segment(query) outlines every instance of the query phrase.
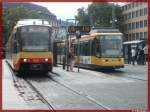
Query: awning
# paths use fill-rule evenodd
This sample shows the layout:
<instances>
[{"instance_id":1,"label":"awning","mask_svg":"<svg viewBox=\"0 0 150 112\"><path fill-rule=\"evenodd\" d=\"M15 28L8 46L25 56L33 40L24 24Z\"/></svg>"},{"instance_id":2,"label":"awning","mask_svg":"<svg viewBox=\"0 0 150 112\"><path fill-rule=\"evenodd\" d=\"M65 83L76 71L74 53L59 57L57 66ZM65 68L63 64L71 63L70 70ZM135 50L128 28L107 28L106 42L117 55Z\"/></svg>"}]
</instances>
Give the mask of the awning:
<instances>
[{"instance_id":1,"label":"awning","mask_svg":"<svg viewBox=\"0 0 150 112\"><path fill-rule=\"evenodd\" d=\"M129 41L122 43L125 44L137 44L143 42L143 40L136 40L134 41Z\"/></svg>"}]
</instances>

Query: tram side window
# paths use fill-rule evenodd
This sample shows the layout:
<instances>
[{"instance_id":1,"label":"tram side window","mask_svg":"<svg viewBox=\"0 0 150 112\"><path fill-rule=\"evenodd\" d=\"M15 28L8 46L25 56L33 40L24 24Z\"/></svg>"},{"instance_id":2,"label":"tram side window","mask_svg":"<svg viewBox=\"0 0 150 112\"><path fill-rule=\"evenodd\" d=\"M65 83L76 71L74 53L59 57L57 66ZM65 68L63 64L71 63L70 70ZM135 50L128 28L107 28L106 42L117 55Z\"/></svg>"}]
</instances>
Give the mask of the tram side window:
<instances>
[{"instance_id":1,"label":"tram side window","mask_svg":"<svg viewBox=\"0 0 150 112\"><path fill-rule=\"evenodd\" d=\"M91 48L92 46L91 55L94 56L95 56L96 49L95 48L96 46L95 45L96 43L94 39L92 42L91 40Z\"/></svg>"},{"instance_id":2,"label":"tram side window","mask_svg":"<svg viewBox=\"0 0 150 112\"><path fill-rule=\"evenodd\" d=\"M90 56L91 52L90 54L90 41L88 41L87 44L87 56Z\"/></svg>"},{"instance_id":3,"label":"tram side window","mask_svg":"<svg viewBox=\"0 0 150 112\"><path fill-rule=\"evenodd\" d=\"M84 56L88 56L89 55L89 51L88 42L85 42L84 45Z\"/></svg>"},{"instance_id":4,"label":"tram side window","mask_svg":"<svg viewBox=\"0 0 150 112\"><path fill-rule=\"evenodd\" d=\"M82 48L82 55L85 56L85 43L83 41Z\"/></svg>"},{"instance_id":5,"label":"tram side window","mask_svg":"<svg viewBox=\"0 0 150 112\"><path fill-rule=\"evenodd\" d=\"M83 43L80 43L80 54L82 57L83 53Z\"/></svg>"},{"instance_id":6,"label":"tram side window","mask_svg":"<svg viewBox=\"0 0 150 112\"><path fill-rule=\"evenodd\" d=\"M20 42L18 38L17 37L16 33L12 34L12 47L11 45L12 49L13 54L14 53L18 53L21 49L20 46L21 48L20 43Z\"/></svg>"},{"instance_id":7,"label":"tram side window","mask_svg":"<svg viewBox=\"0 0 150 112\"><path fill-rule=\"evenodd\" d=\"M83 56L86 56L87 52L87 49L85 41L83 44Z\"/></svg>"},{"instance_id":8,"label":"tram side window","mask_svg":"<svg viewBox=\"0 0 150 112\"><path fill-rule=\"evenodd\" d=\"M99 57L100 57L100 44L99 39L96 39L95 42L95 48L96 56ZM107 45L106 44L106 46L107 46Z\"/></svg>"},{"instance_id":9,"label":"tram side window","mask_svg":"<svg viewBox=\"0 0 150 112\"><path fill-rule=\"evenodd\" d=\"M15 37L15 34L12 34L11 43L12 43L11 46L11 53L17 53L17 41Z\"/></svg>"}]
</instances>

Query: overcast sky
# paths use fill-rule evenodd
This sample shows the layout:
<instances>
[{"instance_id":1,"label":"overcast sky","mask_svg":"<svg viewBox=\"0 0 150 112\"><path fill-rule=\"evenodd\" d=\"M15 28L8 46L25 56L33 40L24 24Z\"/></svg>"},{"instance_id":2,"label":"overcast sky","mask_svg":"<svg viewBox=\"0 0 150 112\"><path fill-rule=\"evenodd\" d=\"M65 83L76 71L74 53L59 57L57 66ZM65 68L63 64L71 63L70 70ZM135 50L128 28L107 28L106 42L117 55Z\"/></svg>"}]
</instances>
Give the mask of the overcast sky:
<instances>
[{"instance_id":1,"label":"overcast sky","mask_svg":"<svg viewBox=\"0 0 150 112\"><path fill-rule=\"evenodd\" d=\"M46 7L50 12L54 13L57 17L57 19L60 19L64 20L69 19L74 19L74 16L77 15L77 9L83 7L87 8L90 3L91 5L91 2L42 2L44 3L40 2L35 2L37 3L33 2L36 4Z\"/></svg>"},{"instance_id":2,"label":"overcast sky","mask_svg":"<svg viewBox=\"0 0 150 112\"><path fill-rule=\"evenodd\" d=\"M57 19L61 19L63 20L70 19L74 19L74 16L77 15L77 9L83 7L87 8L89 6L87 5L91 3L89 2L83 2L85 3L81 2L50 2L46 3L42 2L44 3L36 2L38 3L34 3L45 7L51 12L54 13L57 17Z\"/></svg>"}]
</instances>

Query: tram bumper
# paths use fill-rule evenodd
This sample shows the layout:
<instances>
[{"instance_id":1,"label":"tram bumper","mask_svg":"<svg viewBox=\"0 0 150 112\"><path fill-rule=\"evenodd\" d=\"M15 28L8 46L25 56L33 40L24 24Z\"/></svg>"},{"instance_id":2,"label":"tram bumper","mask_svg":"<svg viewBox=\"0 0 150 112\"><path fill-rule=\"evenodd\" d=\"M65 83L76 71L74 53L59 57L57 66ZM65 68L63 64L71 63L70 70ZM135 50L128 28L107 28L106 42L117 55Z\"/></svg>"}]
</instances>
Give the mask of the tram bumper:
<instances>
[{"instance_id":1,"label":"tram bumper","mask_svg":"<svg viewBox=\"0 0 150 112\"><path fill-rule=\"evenodd\" d=\"M32 64L24 63L23 65L22 63L20 70L23 71L30 71L28 70L35 71L51 71L52 67L52 65L50 64L46 64L48 63L44 64L44 63L40 64L36 63L37 64Z\"/></svg>"}]
</instances>

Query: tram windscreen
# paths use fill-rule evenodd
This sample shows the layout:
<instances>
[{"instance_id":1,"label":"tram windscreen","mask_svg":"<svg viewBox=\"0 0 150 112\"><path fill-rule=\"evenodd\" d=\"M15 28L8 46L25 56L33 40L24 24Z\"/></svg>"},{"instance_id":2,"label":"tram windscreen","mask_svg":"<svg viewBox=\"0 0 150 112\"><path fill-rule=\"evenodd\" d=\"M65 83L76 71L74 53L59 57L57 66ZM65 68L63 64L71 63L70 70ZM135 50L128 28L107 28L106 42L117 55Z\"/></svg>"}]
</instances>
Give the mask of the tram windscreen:
<instances>
[{"instance_id":1,"label":"tram windscreen","mask_svg":"<svg viewBox=\"0 0 150 112\"><path fill-rule=\"evenodd\" d=\"M22 50L25 51L48 51L49 49L49 45L50 41L49 36L50 33L49 32L48 27L38 26L25 26L27 27L22 27L21 30L22 46Z\"/></svg>"},{"instance_id":2,"label":"tram windscreen","mask_svg":"<svg viewBox=\"0 0 150 112\"><path fill-rule=\"evenodd\" d=\"M103 36L100 36L99 41L100 39L99 43L100 41L100 46L99 49L100 47L101 56L104 57L122 57L123 55L123 51L122 40L122 36L121 35L105 36L107 35Z\"/></svg>"}]
</instances>

